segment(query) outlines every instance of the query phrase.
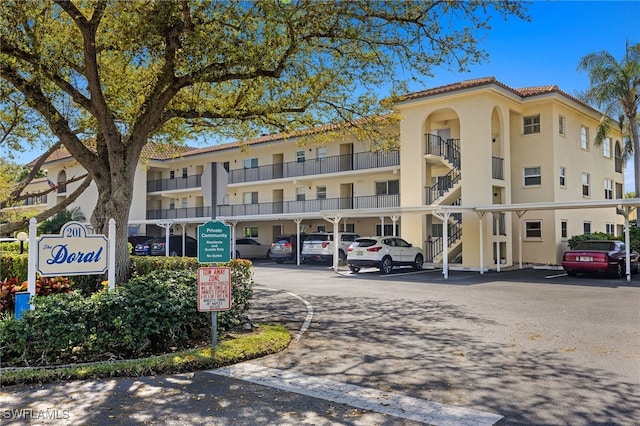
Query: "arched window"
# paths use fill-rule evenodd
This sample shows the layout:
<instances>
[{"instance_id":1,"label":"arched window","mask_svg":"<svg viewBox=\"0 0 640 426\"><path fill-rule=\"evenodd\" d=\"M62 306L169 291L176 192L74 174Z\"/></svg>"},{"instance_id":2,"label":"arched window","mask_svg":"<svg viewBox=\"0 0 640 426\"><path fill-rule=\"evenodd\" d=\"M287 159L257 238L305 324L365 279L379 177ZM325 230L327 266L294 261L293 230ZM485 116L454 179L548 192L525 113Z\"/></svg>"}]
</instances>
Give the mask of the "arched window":
<instances>
[{"instance_id":1,"label":"arched window","mask_svg":"<svg viewBox=\"0 0 640 426\"><path fill-rule=\"evenodd\" d=\"M67 191L66 185L65 183L67 180L66 171L63 170L58 173L57 183L58 187L57 193L66 193Z\"/></svg>"},{"instance_id":2,"label":"arched window","mask_svg":"<svg viewBox=\"0 0 640 426\"><path fill-rule=\"evenodd\" d=\"M619 141L616 141L615 148L615 172L620 173L624 172L623 171L622 150L622 149Z\"/></svg>"}]
</instances>

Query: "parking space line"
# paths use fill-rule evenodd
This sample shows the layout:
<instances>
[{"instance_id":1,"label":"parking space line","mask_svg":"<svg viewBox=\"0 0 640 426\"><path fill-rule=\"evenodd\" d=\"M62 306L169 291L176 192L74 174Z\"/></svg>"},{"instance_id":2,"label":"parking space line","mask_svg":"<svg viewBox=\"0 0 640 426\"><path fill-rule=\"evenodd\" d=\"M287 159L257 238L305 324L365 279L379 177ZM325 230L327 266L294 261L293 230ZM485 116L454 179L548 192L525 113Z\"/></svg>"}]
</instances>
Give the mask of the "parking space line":
<instances>
[{"instance_id":1,"label":"parking space line","mask_svg":"<svg viewBox=\"0 0 640 426\"><path fill-rule=\"evenodd\" d=\"M477 426L498 424L503 420L503 416L495 414L457 406L453 406L432 402L425 400L339 382L327 379L299 374L277 369L269 368L249 363L243 363L208 371L207 373L228 377L282 390L351 406L357 408L372 411L391 416L420 422L431 425L470 425Z\"/></svg>"}]
</instances>

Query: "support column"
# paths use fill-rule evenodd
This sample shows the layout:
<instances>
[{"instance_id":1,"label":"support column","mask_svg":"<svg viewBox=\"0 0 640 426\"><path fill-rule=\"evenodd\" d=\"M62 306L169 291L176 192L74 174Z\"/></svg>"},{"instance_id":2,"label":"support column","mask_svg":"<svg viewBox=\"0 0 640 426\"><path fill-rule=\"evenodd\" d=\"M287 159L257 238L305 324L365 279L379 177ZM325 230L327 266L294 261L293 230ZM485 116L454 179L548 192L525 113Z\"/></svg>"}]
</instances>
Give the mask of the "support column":
<instances>
[{"instance_id":1,"label":"support column","mask_svg":"<svg viewBox=\"0 0 640 426\"><path fill-rule=\"evenodd\" d=\"M333 247L334 251L333 256L333 268L336 273L338 271L339 257L339 244L340 240L339 235L339 224L342 218L341 216L337 216L333 217L325 217L323 218L333 224L333 241L334 243Z\"/></svg>"},{"instance_id":2,"label":"support column","mask_svg":"<svg viewBox=\"0 0 640 426\"><path fill-rule=\"evenodd\" d=\"M391 216L393 232L393 236L397 236L397 230L396 232L397 226L397 222L400 218L400 215L393 215Z\"/></svg>"},{"instance_id":3,"label":"support column","mask_svg":"<svg viewBox=\"0 0 640 426\"><path fill-rule=\"evenodd\" d=\"M165 228L165 257L169 257L170 234L169 232L171 227L173 224L173 222L158 222L157 225L162 227Z\"/></svg>"},{"instance_id":4,"label":"support column","mask_svg":"<svg viewBox=\"0 0 640 426\"><path fill-rule=\"evenodd\" d=\"M486 212L482 211L476 211L477 214L479 218L479 236L480 248L479 246L480 260L479 264L480 266L480 274L484 274L483 258L484 260L483 245L484 247L483 236L484 218L486 214Z\"/></svg>"},{"instance_id":5,"label":"support column","mask_svg":"<svg viewBox=\"0 0 640 426\"><path fill-rule=\"evenodd\" d=\"M296 237L297 241L296 250L296 262L297 266L300 266L300 257L301 249L300 232L300 226L303 219L301 218L295 218L294 220L296 224Z\"/></svg>"},{"instance_id":6,"label":"support column","mask_svg":"<svg viewBox=\"0 0 640 426\"><path fill-rule=\"evenodd\" d=\"M523 255L522 251L523 249L522 242L523 244L522 231L522 218L527 211L523 210L524 211L516 211L516 213L518 217L518 226L519 234L518 238L519 246L519 269L522 269L522 263Z\"/></svg>"},{"instance_id":7,"label":"support column","mask_svg":"<svg viewBox=\"0 0 640 426\"><path fill-rule=\"evenodd\" d=\"M633 206L618 206L616 210L617 213L623 215L624 219L625 246L625 265L626 281L630 283L631 277L630 252L631 252L630 241L629 218L630 213L636 208Z\"/></svg>"},{"instance_id":8,"label":"support column","mask_svg":"<svg viewBox=\"0 0 640 426\"><path fill-rule=\"evenodd\" d=\"M381 223L381 236L385 236L384 223L384 216L379 216Z\"/></svg>"},{"instance_id":9,"label":"support column","mask_svg":"<svg viewBox=\"0 0 640 426\"><path fill-rule=\"evenodd\" d=\"M446 211L434 211L432 214L441 220L443 224L443 271L444 279L448 279L448 233L448 221L450 216L450 212Z\"/></svg>"}]
</instances>

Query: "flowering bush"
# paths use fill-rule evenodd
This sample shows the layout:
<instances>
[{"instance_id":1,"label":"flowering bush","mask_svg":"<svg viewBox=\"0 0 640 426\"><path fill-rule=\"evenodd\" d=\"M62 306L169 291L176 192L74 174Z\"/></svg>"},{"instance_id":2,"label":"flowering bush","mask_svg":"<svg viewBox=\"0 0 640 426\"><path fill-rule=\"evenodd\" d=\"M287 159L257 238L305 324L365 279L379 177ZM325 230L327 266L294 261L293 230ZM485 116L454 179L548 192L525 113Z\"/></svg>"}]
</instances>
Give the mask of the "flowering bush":
<instances>
[{"instance_id":1,"label":"flowering bush","mask_svg":"<svg viewBox=\"0 0 640 426\"><path fill-rule=\"evenodd\" d=\"M27 291L28 285L27 280L20 283L17 277L7 278L0 282L0 312L12 313L15 309L15 293L23 291ZM61 293L69 293L72 288L72 284L68 278L58 277L43 277L39 276L36 281L36 295L43 296Z\"/></svg>"}]
</instances>

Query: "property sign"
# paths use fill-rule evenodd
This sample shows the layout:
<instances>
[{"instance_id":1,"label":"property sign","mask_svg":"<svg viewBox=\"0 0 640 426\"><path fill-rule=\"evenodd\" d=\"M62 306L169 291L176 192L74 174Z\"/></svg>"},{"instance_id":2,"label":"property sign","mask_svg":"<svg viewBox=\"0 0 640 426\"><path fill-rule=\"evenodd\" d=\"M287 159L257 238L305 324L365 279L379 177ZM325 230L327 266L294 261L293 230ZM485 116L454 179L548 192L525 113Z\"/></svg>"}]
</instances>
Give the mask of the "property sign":
<instances>
[{"instance_id":1,"label":"property sign","mask_svg":"<svg viewBox=\"0 0 640 426\"><path fill-rule=\"evenodd\" d=\"M59 235L42 235L37 241L37 272L43 276L76 275L92 275L104 273L108 268L108 239L103 235L87 235L87 229L81 223L73 221L67 223L62 227Z\"/></svg>"},{"instance_id":2,"label":"property sign","mask_svg":"<svg viewBox=\"0 0 640 426\"><path fill-rule=\"evenodd\" d=\"M197 308L199 312L212 311L222 311L231 309L231 269L228 267L203 267L198 269L198 304Z\"/></svg>"},{"instance_id":3,"label":"property sign","mask_svg":"<svg viewBox=\"0 0 640 426\"><path fill-rule=\"evenodd\" d=\"M231 258L231 245L230 226L218 221L210 221L202 225L198 226L198 261L201 263L220 263L229 262Z\"/></svg>"}]
</instances>

